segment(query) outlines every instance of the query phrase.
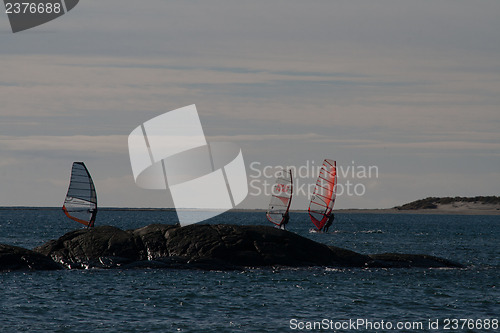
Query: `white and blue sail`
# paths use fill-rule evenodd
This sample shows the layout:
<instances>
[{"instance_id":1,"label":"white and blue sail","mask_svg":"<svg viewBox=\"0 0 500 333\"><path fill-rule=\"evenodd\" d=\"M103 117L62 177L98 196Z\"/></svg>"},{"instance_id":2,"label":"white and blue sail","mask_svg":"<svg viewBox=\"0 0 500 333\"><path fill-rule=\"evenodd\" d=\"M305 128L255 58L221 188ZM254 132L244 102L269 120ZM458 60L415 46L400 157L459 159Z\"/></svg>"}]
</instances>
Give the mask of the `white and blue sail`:
<instances>
[{"instance_id":1,"label":"white and blue sail","mask_svg":"<svg viewBox=\"0 0 500 333\"><path fill-rule=\"evenodd\" d=\"M74 162L72 168L70 183L66 197L62 208L67 217L88 227L93 227L97 212L97 197L93 181L88 170L83 162Z\"/></svg>"},{"instance_id":2,"label":"white and blue sail","mask_svg":"<svg viewBox=\"0 0 500 333\"><path fill-rule=\"evenodd\" d=\"M277 176L276 182L272 189L272 193L270 203L266 215L269 221L276 225L276 226L280 226L283 220L285 215L289 210L293 194L293 180L291 170L281 170Z\"/></svg>"}]
</instances>

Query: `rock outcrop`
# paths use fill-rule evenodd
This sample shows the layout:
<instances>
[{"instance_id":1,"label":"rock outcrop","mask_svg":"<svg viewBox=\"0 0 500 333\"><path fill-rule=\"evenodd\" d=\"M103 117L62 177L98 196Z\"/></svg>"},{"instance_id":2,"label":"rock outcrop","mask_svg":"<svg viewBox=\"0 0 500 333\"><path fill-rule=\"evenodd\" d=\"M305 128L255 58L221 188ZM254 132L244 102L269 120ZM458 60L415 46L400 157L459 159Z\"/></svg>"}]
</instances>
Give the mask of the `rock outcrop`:
<instances>
[{"instance_id":1,"label":"rock outcrop","mask_svg":"<svg viewBox=\"0 0 500 333\"><path fill-rule=\"evenodd\" d=\"M380 254L369 255L369 257L375 260L376 265L380 265L380 267L389 268L395 268L393 267L402 268L443 268L448 267L463 268L464 266L459 263L449 260L434 256L422 254L410 254L388 253Z\"/></svg>"},{"instance_id":2,"label":"rock outcrop","mask_svg":"<svg viewBox=\"0 0 500 333\"><path fill-rule=\"evenodd\" d=\"M0 272L17 271L24 270L22 271L37 270L52 270L63 269L63 266L55 262L50 258L44 255L19 247L4 244L0 244Z\"/></svg>"},{"instance_id":3,"label":"rock outcrop","mask_svg":"<svg viewBox=\"0 0 500 333\"><path fill-rule=\"evenodd\" d=\"M291 267L314 266L345 267L462 267L460 264L432 256L396 254L365 255L344 249L318 243L294 233L266 226L208 225L196 224L184 227L154 224L139 229L124 231L112 226L104 226L70 232L56 240L51 241L33 250L69 268L86 268L90 267L115 268L153 267L158 268L193 268L226 270L247 267L286 266Z\"/></svg>"}]
</instances>

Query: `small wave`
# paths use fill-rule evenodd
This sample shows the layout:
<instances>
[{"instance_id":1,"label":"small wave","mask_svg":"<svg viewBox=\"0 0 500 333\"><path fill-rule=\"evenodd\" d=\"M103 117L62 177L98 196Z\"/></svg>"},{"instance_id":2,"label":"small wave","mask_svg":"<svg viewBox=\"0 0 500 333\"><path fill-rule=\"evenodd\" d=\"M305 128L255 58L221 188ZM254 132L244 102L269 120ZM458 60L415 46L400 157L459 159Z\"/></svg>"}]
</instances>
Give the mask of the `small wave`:
<instances>
[{"instance_id":1,"label":"small wave","mask_svg":"<svg viewBox=\"0 0 500 333\"><path fill-rule=\"evenodd\" d=\"M352 233L351 231L341 230L334 230L326 232L320 231L314 228L310 228L312 229L309 229L309 233L329 234L337 234L348 233Z\"/></svg>"},{"instance_id":2,"label":"small wave","mask_svg":"<svg viewBox=\"0 0 500 333\"><path fill-rule=\"evenodd\" d=\"M359 233L370 234L375 234L373 233L380 234L385 233L381 230L366 230L364 231L359 231Z\"/></svg>"},{"instance_id":3,"label":"small wave","mask_svg":"<svg viewBox=\"0 0 500 333\"><path fill-rule=\"evenodd\" d=\"M336 268L327 267L323 270L326 272L342 272L346 269L342 269Z\"/></svg>"}]
</instances>

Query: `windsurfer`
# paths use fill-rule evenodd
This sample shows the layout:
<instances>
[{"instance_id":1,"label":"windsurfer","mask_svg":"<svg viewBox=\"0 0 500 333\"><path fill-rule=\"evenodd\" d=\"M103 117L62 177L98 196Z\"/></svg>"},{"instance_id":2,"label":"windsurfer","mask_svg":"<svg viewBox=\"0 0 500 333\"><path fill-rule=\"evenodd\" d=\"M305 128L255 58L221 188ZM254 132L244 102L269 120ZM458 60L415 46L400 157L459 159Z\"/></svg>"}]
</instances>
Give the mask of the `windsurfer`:
<instances>
[{"instance_id":1,"label":"windsurfer","mask_svg":"<svg viewBox=\"0 0 500 333\"><path fill-rule=\"evenodd\" d=\"M91 214L91 218L89 223L87 227L90 228L94 227L94 224L97 213L97 206L96 208L90 209L89 212Z\"/></svg>"},{"instance_id":2,"label":"windsurfer","mask_svg":"<svg viewBox=\"0 0 500 333\"><path fill-rule=\"evenodd\" d=\"M328 232L329 227L331 226L333 222L335 217L334 218L334 214L332 211L329 216L327 221L323 229L324 232Z\"/></svg>"},{"instance_id":3,"label":"windsurfer","mask_svg":"<svg viewBox=\"0 0 500 333\"><path fill-rule=\"evenodd\" d=\"M72 168L70 182L66 196L63 205L63 211L67 217L88 227L89 228L93 227L97 212L97 197L94 185L91 176L83 162L74 162Z\"/></svg>"},{"instance_id":4,"label":"windsurfer","mask_svg":"<svg viewBox=\"0 0 500 333\"><path fill-rule=\"evenodd\" d=\"M289 215L288 211L287 211L282 215L283 217L283 219L279 226L281 229L286 230L286 224L288 224L290 218Z\"/></svg>"}]
</instances>

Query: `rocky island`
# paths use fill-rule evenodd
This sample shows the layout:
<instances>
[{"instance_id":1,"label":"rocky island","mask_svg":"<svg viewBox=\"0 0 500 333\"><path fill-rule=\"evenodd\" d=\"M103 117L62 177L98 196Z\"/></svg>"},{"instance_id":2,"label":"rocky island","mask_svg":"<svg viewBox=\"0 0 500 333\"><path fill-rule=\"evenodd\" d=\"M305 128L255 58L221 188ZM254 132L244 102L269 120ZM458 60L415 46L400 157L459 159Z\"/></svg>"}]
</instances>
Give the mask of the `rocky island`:
<instances>
[{"instance_id":1,"label":"rocky island","mask_svg":"<svg viewBox=\"0 0 500 333\"><path fill-rule=\"evenodd\" d=\"M291 232L267 226L237 225L208 225L196 224L184 227L170 225L154 224L137 229L124 230L111 226L100 226L95 228L76 230L68 233L56 240L52 240L30 251L26 249L4 245L0 246L0 271L54 269L118 268L122 269L139 268L173 268L223 270L242 269L246 267L304 267L319 266L323 267L400 268L420 267L424 268L447 267L460 268L461 264L437 257L420 254L403 254L391 253L367 255L340 248L319 243Z\"/></svg>"},{"instance_id":2,"label":"rocky island","mask_svg":"<svg viewBox=\"0 0 500 333\"><path fill-rule=\"evenodd\" d=\"M474 213L478 214L485 213L495 213L500 214L500 197L496 196L478 196L476 197L430 197L414 201L394 208L398 211L426 211L439 212L462 213Z\"/></svg>"},{"instance_id":3,"label":"rocky island","mask_svg":"<svg viewBox=\"0 0 500 333\"><path fill-rule=\"evenodd\" d=\"M339 209L335 212L344 213L364 213L387 214L415 214L470 215L500 215L500 196L477 196L475 197L429 197L410 202L402 205L391 208L371 209Z\"/></svg>"}]
</instances>

